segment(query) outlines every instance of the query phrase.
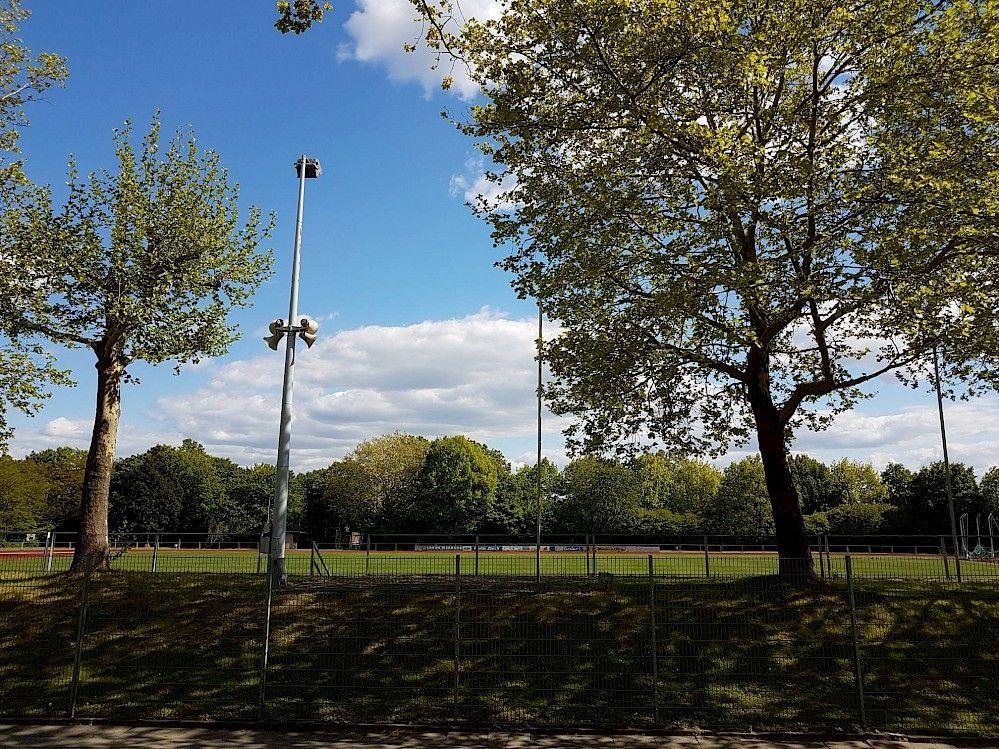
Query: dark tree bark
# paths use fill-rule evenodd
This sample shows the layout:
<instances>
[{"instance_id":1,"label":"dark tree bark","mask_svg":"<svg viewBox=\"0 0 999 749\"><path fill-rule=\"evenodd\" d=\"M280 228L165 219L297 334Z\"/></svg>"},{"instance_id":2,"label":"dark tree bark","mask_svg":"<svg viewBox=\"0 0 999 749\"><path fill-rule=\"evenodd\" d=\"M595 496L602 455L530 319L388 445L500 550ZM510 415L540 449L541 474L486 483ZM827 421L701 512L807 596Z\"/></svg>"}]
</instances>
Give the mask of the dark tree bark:
<instances>
[{"instance_id":1,"label":"dark tree bark","mask_svg":"<svg viewBox=\"0 0 999 749\"><path fill-rule=\"evenodd\" d=\"M756 425L758 444L775 525L779 574L795 584L809 584L816 577L809 543L805 530L799 497L793 481L788 458L786 426L769 392L769 379L764 357L757 349L749 357L750 370L757 374L750 379L748 394Z\"/></svg>"},{"instance_id":2,"label":"dark tree bark","mask_svg":"<svg viewBox=\"0 0 999 749\"><path fill-rule=\"evenodd\" d=\"M109 490L114 460L120 413L120 394L123 369L117 362L99 358L97 365L98 372L96 412L90 447L85 469L81 500L79 532L71 569L75 572L85 572L106 567L109 559L108 515Z\"/></svg>"}]
</instances>

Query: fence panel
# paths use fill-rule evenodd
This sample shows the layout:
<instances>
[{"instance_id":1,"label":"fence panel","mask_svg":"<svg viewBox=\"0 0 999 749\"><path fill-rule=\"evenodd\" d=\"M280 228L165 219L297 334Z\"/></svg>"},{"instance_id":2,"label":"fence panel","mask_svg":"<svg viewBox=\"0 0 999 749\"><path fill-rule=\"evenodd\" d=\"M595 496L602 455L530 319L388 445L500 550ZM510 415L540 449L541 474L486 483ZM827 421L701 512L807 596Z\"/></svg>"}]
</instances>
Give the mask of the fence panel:
<instances>
[{"instance_id":1,"label":"fence panel","mask_svg":"<svg viewBox=\"0 0 999 749\"><path fill-rule=\"evenodd\" d=\"M82 588L79 580L62 575L47 574L39 563L41 557L8 554L0 558L0 718L67 718L70 710L73 666Z\"/></svg>"},{"instance_id":2,"label":"fence panel","mask_svg":"<svg viewBox=\"0 0 999 749\"><path fill-rule=\"evenodd\" d=\"M265 578L252 575L204 575L111 571L94 575L91 580L81 655L76 710L77 718L229 720L256 718L265 610Z\"/></svg>"},{"instance_id":3,"label":"fence panel","mask_svg":"<svg viewBox=\"0 0 999 749\"><path fill-rule=\"evenodd\" d=\"M684 725L781 730L855 725L859 724L852 670L849 610L844 586L831 585L806 590L771 577L749 578L739 577L658 581L655 588L658 689L657 708L663 725L674 727Z\"/></svg>"},{"instance_id":4,"label":"fence panel","mask_svg":"<svg viewBox=\"0 0 999 749\"><path fill-rule=\"evenodd\" d=\"M457 602L453 576L401 582L386 576L335 578L289 578L287 586L275 588L271 621L271 637L264 709L264 719L320 721L343 723L374 722L441 724L451 721L453 713L454 639Z\"/></svg>"},{"instance_id":5,"label":"fence panel","mask_svg":"<svg viewBox=\"0 0 999 749\"><path fill-rule=\"evenodd\" d=\"M936 734L971 734L999 736L999 588L994 583L966 582L959 586L953 583L900 581L882 582L855 580L857 610L866 707L869 726L882 730Z\"/></svg>"},{"instance_id":6,"label":"fence panel","mask_svg":"<svg viewBox=\"0 0 999 749\"><path fill-rule=\"evenodd\" d=\"M475 724L553 727L646 726L654 722L652 639L647 585L631 580L615 585L607 578L542 581L540 585L526 581L477 579L463 581L461 610L459 720Z\"/></svg>"}]
</instances>

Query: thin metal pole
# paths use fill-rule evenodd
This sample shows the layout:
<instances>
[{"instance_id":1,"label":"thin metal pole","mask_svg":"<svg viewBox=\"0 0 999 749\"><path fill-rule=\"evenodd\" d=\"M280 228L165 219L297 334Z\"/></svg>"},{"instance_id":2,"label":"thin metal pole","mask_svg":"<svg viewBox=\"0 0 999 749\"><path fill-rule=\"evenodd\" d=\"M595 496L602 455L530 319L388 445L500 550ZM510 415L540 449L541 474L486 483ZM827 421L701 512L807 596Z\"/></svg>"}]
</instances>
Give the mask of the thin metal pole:
<instances>
[{"instance_id":1,"label":"thin metal pole","mask_svg":"<svg viewBox=\"0 0 999 749\"><path fill-rule=\"evenodd\" d=\"M454 650L453 689L453 720L456 725L458 719L460 675L461 631L461 554L455 554L455 611Z\"/></svg>"},{"instance_id":2,"label":"thin metal pole","mask_svg":"<svg viewBox=\"0 0 999 749\"><path fill-rule=\"evenodd\" d=\"M366 552L365 563L365 573L366 575L370 574L370 564L371 542L371 537L370 532L367 536Z\"/></svg>"},{"instance_id":3,"label":"thin metal pole","mask_svg":"<svg viewBox=\"0 0 999 749\"><path fill-rule=\"evenodd\" d=\"M656 610L656 600L653 556L649 554L648 559L648 569L650 605L652 660L653 699L655 725L659 725L658 680L658 656Z\"/></svg>"},{"instance_id":4,"label":"thin metal pole","mask_svg":"<svg viewBox=\"0 0 999 749\"><path fill-rule=\"evenodd\" d=\"M268 573L267 580L265 626L263 647L259 679L260 685L258 707L258 720L262 721L264 717L266 685L266 677L268 664L271 629L273 586L275 575Z\"/></svg>"},{"instance_id":5,"label":"thin metal pole","mask_svg":"<svg viewBox=\"0 0 999 749\"><path fill-rule=\"evenodd\" d=\"M587 576L590 576L591 572L590 555L590 536L588 533L585 538L585 545L586 571Z\"/></svg>"},{"instance_id":6,"label":"thin metal pole","mask_svg":"<svg viewBox=\"0 0 999 749\"><path fill-rule=\"evenodd\" d=\"M271 543L272 574L276 575L282 584L286 580L285 557L285 539L287 524L290 464L291 424L294 376L296 332L291 331L286 334L286 343L275 491L271 529L272 540L276 537L277 543ZM286 327L297 327L301 242L306 175L306 157L303 153L299 167L299 189L288 319Z\"/></svg>"},{"instance_id":7,"label":"thin metal pole","mask_svg":"<svg viewBox=\"0 0 999 749\"><path fill-rule=\"evenodd\" d=\"M474 573L477 577L479 574L479 567L480 545L479 535L475 535L475 546L474 569Z\"/></svg>"},{"instance_id":8,"label":"thin metal pole","mask_svg":"<svg viewBox=\"0 0 999 749\"><path fill-rule=\"evenodd\" d=\"M53 565L54 550L56 541L57 534L55 532L51 532L47 541L48 546L46 556L46 571L51 572Z\"/></svg>"},{"instance_id":9,"label":"thin metal pole","mask_svg":"<svg viewBox=\"0 0 999 749\"><path fill-rule=\"evenodd\" d=\"M158 533L155 538L153 549L151 565L151 572L157 572L158 555L160 544L160 537Z\"/></svg>"},{"instance_id":10,"label":"thin metal pole","mask_svg":"<svg viewBox=\"0 0 999 749\"><path fill-rule=\"evenodd\" d=\"M845 561L851 621L851 634L853 645L853 655L855 682L857 691L860 721L862 727L866 726L866 717L863 678L861 667L859 640L853 579L852 556L846 555Z\"/></svg>"},{"instance_id":11,"label":"thin metal pole","mask_svg":"<svg viewBox=\"0 0 999 749\"><path fill-rule=\"evenodd\" d=\"M704 535L704 552L705 572L705 576L709 578L710 576L710 564L708 546L708 537Z\"/></svg>"},{"instance_id":12,"label":"thin metal pole","mask_svg":"<svg viewBox=\"0 0 999 749\"><path fill-rule=\"evenodd\" d=\"M951 575L949 561L949 556L946 547L945 539L941 535L940 540L940 550L944 565L945 575L948 580L951 579Z\"/></svg>"},{"instance_id":13,"label":"thin metal pole","mask_svg":"<svg viewBox=\"0 0 999 749\"><path fill-rule=\"evenodd\" d=\"M538 377L537 390L537 437L536 490L537 511L536 526L536 579L540 581L541 572L540 568L542 517L542 420L543 398L542 392L543 378L543 312L540 295L538 296L538 304L537 373Z\"/></svg>"},{"instance_id":14,"label":"thin metal pole","mask_svg":"<svg viewBox=\"0 0 999 749\"><path fill-rule=\"evenodd\" d=\"M952 535L955 551L956 576L958 583L962 582L961 562L958 544L958 535L954 504L950 465L946 434L942 391L939 364L938 348L934 344L933 353L934 377L937 401L945 475L945 483Z\"/></svg>"}]
</instances>

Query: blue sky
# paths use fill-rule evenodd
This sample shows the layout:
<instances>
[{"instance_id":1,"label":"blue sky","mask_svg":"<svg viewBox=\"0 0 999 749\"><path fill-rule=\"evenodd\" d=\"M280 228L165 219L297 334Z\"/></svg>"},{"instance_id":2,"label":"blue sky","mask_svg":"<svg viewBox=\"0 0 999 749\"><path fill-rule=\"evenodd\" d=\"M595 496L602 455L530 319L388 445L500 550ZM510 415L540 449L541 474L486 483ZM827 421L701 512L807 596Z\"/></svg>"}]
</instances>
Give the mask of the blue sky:
<instances>
[{"instance_id":1,"label":"blue sky","mask_svg":"<svg viewBox=\"0 0 999 749\"><path fill-rule=\"evenodd\" d=\"M322 341L302 356L293 460L300 468L326 465L360 439L397 428L432 435L462 431L502 449L512 460L529 460L533 438L533 305L517 299L499 269L487 229L463 203L482 173L470 142L439 117L442 108L461 109L472 92L460 79L453 94L437 90L425 56L403 54L402 45L418 33L406 0L343 0L324 24L301 36L283 36L273 29L273 4L266 0L250 2L67 3L60 0L33 0L22 35L33 50L53 50L69 57L69 83L32 106L21 143L31 178L58 186L63 181L67 156L73 152L84 170L112 165L111 129L130 117L141 131L158 108L166 132L191 125L202 146L216 149L241 186L241 201L277 212L278 224L271 243L277 257L276 276L257 295L254 307L234 315L245 334L228 356L174 376L168 367L136 369L142 384L126 388L119 453L128 454L154 443L191 436L243 463L273 460L281 360L259 341L268 320L285 312L296 193L293 161L302 151L321 158L325 176L308 184L303 247L302 310L322 320ZM923 395L887 385L882 395L823 435L803 435L801 447L823 458L844 455L883 463L893 456L913 465L936 457L932 403ZM15 417L14 454L54 444L86 444L92 415L92 364L86 352L60 352L60 360L75 370L79 387L58 391L36 419ZM989 398L954 408L954 454L982 468L991 465L999 405ZM551 418L545 439L550 456L564 460L558 422ZM487 12L492 0L466 0L467 6Z\"/></svg>"}]
</instances>

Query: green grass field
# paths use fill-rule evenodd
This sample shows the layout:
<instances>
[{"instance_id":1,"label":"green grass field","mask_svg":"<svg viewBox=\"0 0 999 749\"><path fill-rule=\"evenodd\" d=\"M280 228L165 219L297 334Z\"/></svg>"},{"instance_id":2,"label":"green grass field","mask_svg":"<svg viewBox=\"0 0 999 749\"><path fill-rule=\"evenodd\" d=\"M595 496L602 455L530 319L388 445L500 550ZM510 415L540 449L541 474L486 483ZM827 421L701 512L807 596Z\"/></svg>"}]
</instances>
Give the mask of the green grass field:
<instances>
[{"instance_id":1,"label":"green grass field","mask_svg":"<svg viewBox=\"0 0 999 749\"><path fill-rule=\"evenodd\" d=\"M534 553L522 552L480 552L477 559L475 552L400 552L322 551L324 566L333 576L376 575L454 575L459 565L462 576L534 576L536 562ZM255 550L160 549L155 554L150 547L136 547L116 555L112 565L117 570L152 571L155 557L155 572L176 572L255 573L266 564ZM655 576L687 578L705 577L730 578L774 574L777 570L777 554L761 552L710 552L707 558L700 552L661 552L652 555L652 569ZM946 564L941 556L860 553L851 555L854 574L860 579L947 579L956 577L956 563L952 557ZM585 554L546 552L541 554L541 574L547 576L582 576L595 573L607 573L617 576L647 576L649 571L649 554L602 553L598 551L595 564L588 564ZM48 569L47 560L39 554L28 555L9 551L0 554L0 572ZM999 579L999 561L961 560L962 577L974 580ZM314 559L308 550L289 550L286 563L289 574L308 575ZM816 570L834 577L846 576L845 554L833 554L827 563L814 555ZM59 550L52 560L51 571L66 571L71 560L68 551Z\"/></svg>"}]
</instances>

